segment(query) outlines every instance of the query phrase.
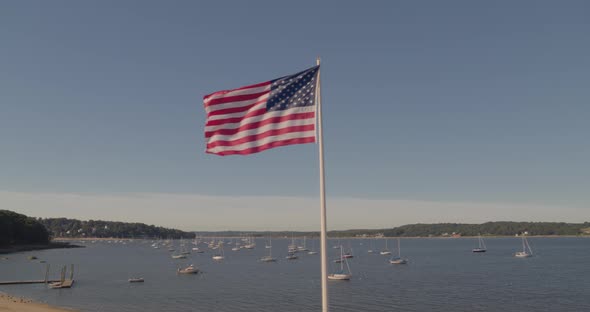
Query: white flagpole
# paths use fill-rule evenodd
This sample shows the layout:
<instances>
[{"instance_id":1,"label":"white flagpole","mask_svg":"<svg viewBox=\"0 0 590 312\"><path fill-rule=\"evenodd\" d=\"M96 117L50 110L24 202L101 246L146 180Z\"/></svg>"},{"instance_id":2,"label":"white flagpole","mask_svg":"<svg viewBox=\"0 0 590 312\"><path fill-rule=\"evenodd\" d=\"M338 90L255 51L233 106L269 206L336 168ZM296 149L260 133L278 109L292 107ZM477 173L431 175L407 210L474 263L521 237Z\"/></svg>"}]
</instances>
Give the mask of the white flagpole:
<instances>
[{"instance_id":1,"label":"white flagpole","mask_svg":"<svg viewBox=\"0 0 590 312\"><path fill-rule=\"evenodd\" d=\"M320 211L321 234L320 238L321 244L321 275L322 297L322 312L328 312L329 310L327 268L327 222L325 190L325 179L323 145L322 113L321 104L321 91L320 74L321 70L318 70L316 94L317 107L318 129L319 156L320 178L320 199L321 203L320 207L321 213ZM321 64L319 56L316 61L317 66Z\"/></svg>"}]
</instances>

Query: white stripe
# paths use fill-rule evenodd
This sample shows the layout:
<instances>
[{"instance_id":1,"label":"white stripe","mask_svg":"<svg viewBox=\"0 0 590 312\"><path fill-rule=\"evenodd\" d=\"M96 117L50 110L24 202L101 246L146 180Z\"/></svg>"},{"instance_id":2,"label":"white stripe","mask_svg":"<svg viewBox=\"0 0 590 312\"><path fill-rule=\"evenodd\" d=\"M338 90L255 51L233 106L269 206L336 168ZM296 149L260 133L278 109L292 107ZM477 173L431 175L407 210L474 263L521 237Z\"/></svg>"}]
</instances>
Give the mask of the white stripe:
<instances>
[{"instance_id":1,"label":"white stripe","mask_svg":"<svg viewBox=\"0 0 590 312\"><path fill-rule=\"evenodd\" d=\"M308 107L298 107L284 110L274 111L269 112L262 115L254 116L246 118L237 123L227 123L219 125L205 127L205 132L215 131L219 129L233 129L238 128L244 125L256 122L270 118L275 117L285 116L297 113L315 112L315 106L310 106Z\"/></svg>"},{"instance_id":2,"label":"white stripe","mask_svg":"<svg viewBox=\"0 0 590 312\"><path fill-rule=\"evenodd\" d=\"M211 100L216 99L233 96L245 95L249 94L253 94L262 92L269 91L271 87L270 83L269 85L258 87L244 89L232 91L230 91L226 93L215 94L215 93L208 98L204 100L205 105L211 101Z\"/></svg>"},{"instance_id":3,"label":"white stripe","mask_svg":"<svg viewBox=\"0 0 590 312\"><path fill-rule=\"evenodd\" d=\"M294 120L290 120L278 123L274 123L270 124L254 129L245 130L237 133L233 135L226 135L216 134L207 139L207 143L212 143L216 141L231 141L243 138L252 135L265 132L270 130L281 129L289 127L296 126L310 125L315 124L315 118L308 118L306 119Z\"/></svg>"},{"instance_id":4,"label":"white stripe","mask_svg":"<svg viewBox=\"0 0 590 312\"><path fill-rule=\"evenodd\" d=\"M246 106L251 105L260 101L265 100L269 97L269 93L266 93L254 99L240 101L230 102L222 104L219 104L211 106L205 108L206 112L208 113L223 109L230 108L234 108Z\"/></svg>"},{"instance_id":5,"label":"white stripe","mask_svg":"<svg viewBox=\"0 0 590 312\"><path fill-rule=\"evenodd\" d=\"M217 153L227 151L239 151L247 149L264 145L273 142L291 139L300 138L315 137L315 131L307 131L303 132L297 132L285 134L277 136L273 136L262 139L257 141L249 142L237 145L231 146L219 146L206 150L212 153Z\"/></svg>"},{"instance_id":6,"label":"white stripe","mask_svg":"<svg viewBox=\"0 0 590 312\"><path fill-rule=\"evenodd\" d=\"M210 116L207 120L216 120L229 118L242 117L249 113L249 112L257 110L266 106L267 102L265 102L267 101L260 103L243 112L234 113Z\"/></svg>"}]
</instances>

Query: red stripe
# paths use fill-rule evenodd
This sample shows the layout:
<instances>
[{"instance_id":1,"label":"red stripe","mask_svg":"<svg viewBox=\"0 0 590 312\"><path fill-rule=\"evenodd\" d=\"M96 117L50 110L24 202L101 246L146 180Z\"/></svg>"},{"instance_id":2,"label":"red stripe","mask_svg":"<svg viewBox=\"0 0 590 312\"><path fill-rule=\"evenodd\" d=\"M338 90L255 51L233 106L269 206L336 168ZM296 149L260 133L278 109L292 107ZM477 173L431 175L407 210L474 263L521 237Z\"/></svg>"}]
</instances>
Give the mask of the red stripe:
<instances>
[{"instance_id":1,"label":"red stripe","mask_svg":"<svg viewBox=\"0 0 590 312\"><path fill-rule=\"evenodd\" d=\"M244 125L238 128L230 129L218 129L214 131L205 131L205 138L208 138L215 134L226 135L232 135L244 130L255 129L269 124L292 120L297 120L304 119L315 118L315 112L308 112L304 113L297 113L284 116L273 117L257 122Z\"/></svg>"},{"instance_id":2,"label":"red stripe","mask_svg":"<svg viewBox=\"0 0 590 312\"><path fill-rule=\"evenodd\" d=\"M242 121L243 119L252 117L265 114L267 112L265 107L261 109L255 110L254 110L240 117L235 117L222 119L212 120L208 120L205 126L212 126L219 125L227 123L236 123Z\"/></svg>"},{"instance_id":3,"label":"red stripe","mask_svg":"<svg viewBox=\"0 0 590 312\"><path fill-rule=\"evenodd\" d=\"M258 98L264 95L269 93L269 91L265 91L261 92L250 94L231 96L213 99L209 102L204 104L205 108L216 105L232 102L234 102L250 100Z\"/></svg>"},{"instance_id":4,"label":"red stripe","mask_svg":"<svg viewBox=\"0 0 590 312\"><path fill-rule=\"evenodd\" d=\"M262 100L254 103L250 105L239 107L234 107L216 110L207 114L207 118L217 115L222 115L236 113L240 112L244 112L248 110L254 106L262 103L268 101L265 99Z\"/></svg>"},{"instance_id":5,"label":"red stripe","mask_svg":"<svg viewBox=\"0 0 590 312\"><path fill-rule=\"evenodd\" d=\"M297 138L279 141L272 142L267 144L256 147L250 148L243 150L230 150L213 153L213 152L206 151L207 153L214 154L222 156L229 155L246 155L261 152L265 150L270 149L276 147L297 144L315 143L315 137L307 137L305 138Z\"/></svg>"},{"instance_id":6,"label":"red stripe","mask_svg":"<svg viewBox=\"0 0 590 312\"><path fill-rule=\"evenodd\" d=\"M210 97L216 95L221 95L234 91L242 90L252 88L262 87L263 86L269 85L272 83L269 81L265 82L264 82L252 85L240 87L241 88L226 90L218 91L204 96L203 99L204 101L208 99Z\"/></svg>"},{"instance_id":7,"label":"red stripe","mask_svg":"<svg viewBox=\"0 0 590 312\"><path fill-rule=\"evenodd\" d=\"M244 137L239 139L228 141L215 141L207 144L207 149L212 148L218 146L232 146L259 140L269 137L274 136L297 132L312 131L316 129L314 123L309 125L293 126L285 128L279 129L273 129L265 132L252 135Z\"/></svg>"}]
</instances>

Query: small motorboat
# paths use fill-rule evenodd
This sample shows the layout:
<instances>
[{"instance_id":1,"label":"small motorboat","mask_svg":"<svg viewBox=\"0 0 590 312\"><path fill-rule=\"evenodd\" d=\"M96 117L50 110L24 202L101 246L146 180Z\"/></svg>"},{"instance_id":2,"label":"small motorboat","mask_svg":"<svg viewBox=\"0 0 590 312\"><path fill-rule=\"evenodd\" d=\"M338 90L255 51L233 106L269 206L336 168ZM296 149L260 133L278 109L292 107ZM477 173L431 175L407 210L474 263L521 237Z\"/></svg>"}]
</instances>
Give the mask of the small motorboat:
<instances>
[{"instance_id":1,"label":"small motorboat","mask_svg":"<svg viewBox=\"0 0 590 312\"><path fill-rule=\"evenodd\" d=\"M177 273L182 274L197 274L199 271L199 269L195 267L192 264L187 267L182 269L179 268L177 271Z\"/></svg>"},{"instance_id":2,"label":"small motorboat","mask_svg":"<svg viewBox=\"0 0 590 312\"><path fill-rule=\"evenodd\" d=\"M293 253L289 253L285 258L288 260L293 260L298 259L298 256Z\"/></svg>"},{"instance_id":3,"label":"small motorboat","mask_svg":"<svg viewBox=\"0 0 590 312\"><path fill-rule=\"evenodd\" d=\"M144 282L144 278L130 278L129 277L128 282L133 283L142 283Z\"/></svg>"}]
</instances>

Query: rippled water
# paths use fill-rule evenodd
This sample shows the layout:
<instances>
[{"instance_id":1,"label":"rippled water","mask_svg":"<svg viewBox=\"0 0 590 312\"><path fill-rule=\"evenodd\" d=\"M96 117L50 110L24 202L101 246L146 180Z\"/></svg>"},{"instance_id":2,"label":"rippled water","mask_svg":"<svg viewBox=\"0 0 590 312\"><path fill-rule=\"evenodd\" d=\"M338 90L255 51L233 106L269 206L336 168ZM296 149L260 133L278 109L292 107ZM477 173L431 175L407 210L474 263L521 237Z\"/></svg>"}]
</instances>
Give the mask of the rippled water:
<instances>
[{"instance_id":1,"label":"rippled water","mask_svg":"<svg viewBox=\"0 0 590 312\"><path fill-rule=\"evenodd\" d=\"M0 280L27 279L42 279L46 264L27 260L28 255L35 255L51 264L53 277L57 277L58 266L74 263L76 267L75 284L72 289L54 290L38 285L0 286L0 291L28 297L55 305L65 306L87 311L316 311L321 310L319 267L319 255L299 254L299 260L284 260L290 240L275 239L273 243L273 255L279 259L277 263L263 263L256 261L267 253L264 240L258 240L256 250L231 251L231 246L225 246L226 261L217 264L211 259L212 253L191 254L188 259L174 260L166 249L153 249L148 241L138 241L124 244L110 244L106 242L86 243L87 248L38 251L6 255L9 259L0 261ZM330 302L332 311L586 311L590 311L590 238L529 238L536 257L524 259L514 258L512 254L522 246L518 238L490 238L486 240L488 252L484 254L473 254L470 250L478 244L475 239L462 238L458 239L402 239L402 255L410 259L409 265L390 265L387 256L366 253L373 243L376 250L384 248L384 240L341 240L341 245L352 248L355 257L349 261L354 278L350 282L330 281ZM203 270L202 274L187 276L174 273L178 266L193 263ZM145 277L146 282L142 284L129 284L126 279L133 276ZM332 259L339 255L339 250L330 248L329 252ZM389 240L389 249L394 250L396 240ZM329 245L339 244L338 240L330 240ZM320 244L307 240L308 246ZM330 263L335 271L337 264Z\"/></svg>"}]
</instances>

